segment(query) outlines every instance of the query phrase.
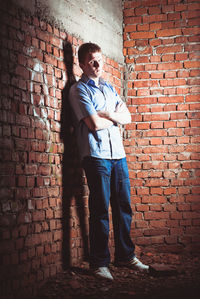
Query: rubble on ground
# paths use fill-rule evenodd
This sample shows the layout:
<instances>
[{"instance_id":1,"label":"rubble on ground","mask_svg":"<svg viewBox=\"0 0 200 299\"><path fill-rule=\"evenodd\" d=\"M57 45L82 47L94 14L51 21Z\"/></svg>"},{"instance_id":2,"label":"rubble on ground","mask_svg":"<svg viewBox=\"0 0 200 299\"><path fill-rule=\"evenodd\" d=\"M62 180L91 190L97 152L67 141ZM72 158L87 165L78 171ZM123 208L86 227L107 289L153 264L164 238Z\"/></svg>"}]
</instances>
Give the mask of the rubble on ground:
<instances>
[{"instance_id":1,"label":"rubble on ground","mask_svg":"<svg viewBox=\"0 0 200 299\"><path fill-rule=\"evenodd\" d=\"M150 253L148 253L140 257L141 261L147 264L151 265L150 273L142 273L123 267L118 268L111 264L110 267L111 272L114 278L114 281L110 281L98 279L91 274L88 267L88 264L84 262L78 267L73 267L48 280L40 289L36 298L34 299L63 299L78 298L76 299L93 298L117 299L126 298L145 299L149 298L156 299L194 299L199 298L200 290L200 258L198 255L194 256L173 254L163 254L157 255Z\"/></svg>"}]
</instances>

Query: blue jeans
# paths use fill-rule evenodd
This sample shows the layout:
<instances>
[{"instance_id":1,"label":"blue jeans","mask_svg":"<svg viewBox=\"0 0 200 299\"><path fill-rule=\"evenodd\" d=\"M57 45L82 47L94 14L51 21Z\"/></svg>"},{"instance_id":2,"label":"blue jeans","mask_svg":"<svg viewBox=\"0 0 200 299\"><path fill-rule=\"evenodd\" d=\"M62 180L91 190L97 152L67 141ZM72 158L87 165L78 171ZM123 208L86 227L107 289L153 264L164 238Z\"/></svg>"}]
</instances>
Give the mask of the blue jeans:
<instances>
[{"instance_id":1,"label":"blue jeans","mask_svg":"<svg viewBox=\"0 0 200 299\"><path fill-rule=\"evenodd\" d=\"M90 214L89 225L90 255L90 267L98 267L107 266L110 262L110 254L108 246L109 230L109 201L111 204L115 246L115 262L122 261L127 261L136 255L134 253L135 247L130 237L130 233L132 216L132 212L130 202L130 184L127 163L125 158L117 160L101 159L93 157L86 157L83 161L83 167L85 171L90 192L89 199L89 210Z\"/></svg>"}]
</instances>

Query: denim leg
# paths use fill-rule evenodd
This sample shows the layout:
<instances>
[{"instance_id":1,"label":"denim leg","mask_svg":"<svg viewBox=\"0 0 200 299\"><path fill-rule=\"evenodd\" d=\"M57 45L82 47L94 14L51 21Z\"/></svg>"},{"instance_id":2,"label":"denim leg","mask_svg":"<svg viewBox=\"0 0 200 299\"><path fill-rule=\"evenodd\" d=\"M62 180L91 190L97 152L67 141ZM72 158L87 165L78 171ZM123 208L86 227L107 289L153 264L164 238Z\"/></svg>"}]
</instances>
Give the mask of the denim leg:
<instances>
[{"instance_id":1,"label":"denim leg","mask_svg":"<svg viewBox=\"0 0 200 299\"><path fill-rule=\"evenodd\" d=\"M130 184L127 163L125 158L120 160L116 160L113 166L112 170L111 191L111 197L112 215L114 232L115 246L115 261L125 261L135 256L134 251L135 247L130 237L130 233L132 217L132 211L130 203Z\"/></svg>"},{"instance_id":2,"label":"denim leg","mask_svg":"<svg viewBox=\"0 0 200 299\"><path fill-rule=\"evenodd\" d=\"M90 192L89 199L89 210L90 214L89 223L89 229L90 251L90 267L94 267L107 266L110 262L110 255L108 246L109 230L109 216L108 212L110 196L110 186L111 166L111 162L108 160L100 159L92 157L88 157L84 159L83 166L85 171Z\"/></svg>"}]
</instances>

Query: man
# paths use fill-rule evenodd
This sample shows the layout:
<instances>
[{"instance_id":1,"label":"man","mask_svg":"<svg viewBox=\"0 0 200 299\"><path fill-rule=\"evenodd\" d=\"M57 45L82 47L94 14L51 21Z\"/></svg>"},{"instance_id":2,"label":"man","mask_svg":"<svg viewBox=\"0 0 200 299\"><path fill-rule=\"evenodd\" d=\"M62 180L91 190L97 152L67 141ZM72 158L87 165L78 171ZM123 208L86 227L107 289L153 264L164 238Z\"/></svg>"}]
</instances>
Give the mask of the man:
<instances>
[{"instance_id":1,"label":"man","mask_svg":"<svg viewBox=\"0 0 200 299\"><path fill-rule=\"evenodd\" d=\"M85 171L90 192L89 199L89 211L90 215L89 222L90 258L90 268L96 276L112 280L113 278L108 267L110 262L110 255L108 246L109 228L109 203L111 201L115 246L115 264L121 266L127 266L142 270L148 271L149 267L140 262L135 256L134 251L135 247L131 240L130 235L132 212L130 204L130 186L127 163L118 124L126 124L131 122L131 116L125 104L120 98L112 86L106 82L101 78L103 63L101 49L98 45L91 43L85 43L80 46L78 53L79 64L83 72L81 79L71 87L70 94L70 103L73 109L75 116L76 124L77 140L83 167Z\"/></svg>"}]
</instances>

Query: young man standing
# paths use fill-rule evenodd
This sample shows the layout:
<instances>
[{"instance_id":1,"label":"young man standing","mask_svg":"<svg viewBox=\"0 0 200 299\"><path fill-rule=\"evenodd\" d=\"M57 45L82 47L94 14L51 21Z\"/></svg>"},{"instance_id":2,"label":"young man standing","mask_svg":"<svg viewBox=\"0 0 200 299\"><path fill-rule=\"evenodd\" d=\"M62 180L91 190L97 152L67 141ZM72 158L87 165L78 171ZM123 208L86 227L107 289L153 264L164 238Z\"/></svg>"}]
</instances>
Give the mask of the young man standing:
<instances>
[{"instance_id":1,"label":"young man standing","mask_svg":"<svg viewBox=\"0 0 200 299\"><path fill-rule=\"evenodd\" d=\"M141 270L148 271L149 267L140 262L135 256L134 251L135 247L130 237L132 214L130 202L130 185L127 164L123 145L118 124L126 124L131 122L131 116L125 104L120 98L112 86L106 82L101 78L103 63L101 49L98 45L91 43L86 43L80 46L78 53L79 64L83 72L81 79L71 87L70 94L70 101L75 117L77 140L83 167L85 171L90 192L89 199L89 211L90 215L89 222L90 258L90 268L96 276L112 280L113 277L109 270L110 256L108 245L109 229L109 202L111 203L115 246L115 265L130 267Z\"/></svg>"}]
</instances>

